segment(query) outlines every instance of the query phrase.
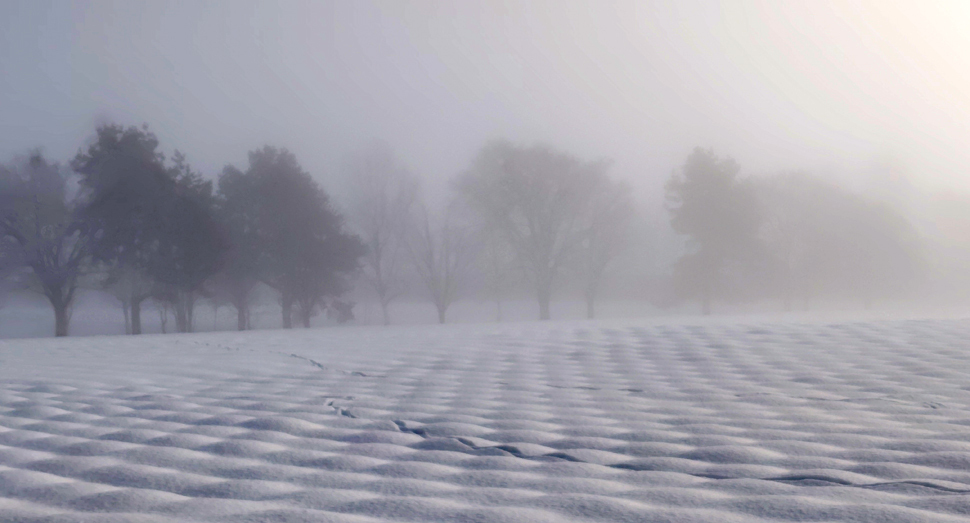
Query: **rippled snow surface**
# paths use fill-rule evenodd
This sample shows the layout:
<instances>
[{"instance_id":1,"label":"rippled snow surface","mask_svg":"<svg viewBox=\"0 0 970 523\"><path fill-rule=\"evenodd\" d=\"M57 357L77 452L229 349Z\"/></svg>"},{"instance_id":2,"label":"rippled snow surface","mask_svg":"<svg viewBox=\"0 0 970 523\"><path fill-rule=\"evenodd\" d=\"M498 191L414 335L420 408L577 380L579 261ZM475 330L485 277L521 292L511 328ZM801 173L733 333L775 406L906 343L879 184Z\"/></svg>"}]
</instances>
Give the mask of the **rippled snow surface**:
<instances>
[{"instance_id":1,"label":"rippled snow surface","mask_svg":"<svg viewBox=\"0 0 970 523\"><path fill-rule=\"evenodd\" d=\"M0 521L48 522L173 521L397 521L438 522L670 521L679 522L826 521L916 522L965 521L970 511L970 322L951 320L842 323L723 323L662 325L632 322L524 324L430 328L355 328L220 334L21 340L0 343Z\"/></svg>"}]
</instances>

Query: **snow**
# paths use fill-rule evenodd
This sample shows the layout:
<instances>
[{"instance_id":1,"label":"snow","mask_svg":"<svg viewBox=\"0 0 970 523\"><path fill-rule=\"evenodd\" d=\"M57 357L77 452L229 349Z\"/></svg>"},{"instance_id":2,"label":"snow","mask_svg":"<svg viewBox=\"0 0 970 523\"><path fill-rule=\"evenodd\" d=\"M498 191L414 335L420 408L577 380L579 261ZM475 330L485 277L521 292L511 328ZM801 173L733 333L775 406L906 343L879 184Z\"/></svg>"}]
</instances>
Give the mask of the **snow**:
<instances>
[{"instance_id":1,"label":"snow","mask_svg":"<svg viewBox=\"0 0 970 523\"><path fill-rule=\"evenodd\" d=\"M965 521L970 511L970 362L967 357L970 321L937 319L840 322L763 320L554 322L432 327L367 327L130 337L99 337L0 341L0 521L337 521L662 521L681 522L822 521Z\"/></svg>"}]
</instances>

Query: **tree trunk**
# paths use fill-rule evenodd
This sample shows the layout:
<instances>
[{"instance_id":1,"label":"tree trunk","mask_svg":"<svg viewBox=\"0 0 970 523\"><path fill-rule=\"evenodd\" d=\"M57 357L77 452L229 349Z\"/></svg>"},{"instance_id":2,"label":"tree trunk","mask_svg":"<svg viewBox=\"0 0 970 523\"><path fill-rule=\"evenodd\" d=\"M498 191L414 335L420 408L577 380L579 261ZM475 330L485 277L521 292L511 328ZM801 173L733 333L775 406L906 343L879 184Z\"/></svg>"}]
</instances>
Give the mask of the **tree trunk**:
<instances>
[{"instance_id":1,"label":"tree trunk","mask_svg":"<svg viewBox=\"0 0 970 523\"><path fill-rule=\"evenodd\" d=\"M243 331L247 329L248 325L247 316L247 305L236 305L237 313L237 328L239 331Z\"/></svg>"},{"instance_id":2,"label":"tree trunk","mask_svg":"<svg viewBox=\"0 0 970 523\"><path fill-rule=\"evenodd\" d=\"M240 331L246 330L250 328L249 321L249 300L250 288L238 282L233 289L230 295L232 305L237 311L237 329Z\"/></svg>"},{"instance_id":3,"label":"tree trunk","mask_svg":"<svg viewBox=\"0 0 970 523\"><path fill-rule=\"evenodd\" d=\"M386 326L390 325L389 303L381 300L381 306L383 321L383 325Z\"/></svg>"},{"instance_id":4,"label":"tree trunk","mask_svg":"<svg viewBox=\"0 0 970 523\"><path fill-rule=\"evenodd\" d=\"M182 333L188 332L187 319L187 315L184 301L182 299L177 293L176 295L174 307L175 311L176 327L176 331Z\"/></svg>"},{"instance_id":5,"label":"tree trunk","mask_svg":"<svg viewBox=\"0 0 970 523\"><path fill-rule=\"evenodd\" d=\"M284 329L288 329L292 328L292 309L293 304L292 300L285 296L281 301L282 315L282 325Z\"/></svg>"},{"instance_id":6,"label":"tree trunk","mask_svg":"<svg viewBox=\"0 0 970 523\"><path fill-rule=\"evenodd\" d=\"M304 328L310 328L311 324L311 313L312 309L308 308L301 308L301 313L303 325Z\"/></svg>"},{"instance_id":7,"label":"tree trunk","mask_svg":"<svg viewBox=\"0 0 970 523\"><path fill-rule=\"evenodd\" d=\"M68 336L69 318L68 310L69 306L66 304L57 303L57 304L52 303L55 316L55 337L61 337Z\"/></svg>"},{"instance_id":8,"label":"tree trunk","mask_svg":"<svg viewBox=\"0 0 970 523\"><path fill-rule=\"evenodd\" d=\"M706 316L711 315L711 303L714 292L713 290L717 281L717 269L709 266L707 271L704 275L707 279L703 282L702 295L702 314Z\"/></svg>"},{"instance_id":9,"label":"tree trunk","mask_svg":"<svg viewBox=\"0 0 970 523\"><path fill-rule=\"evenodd\" d=\"M438 318L439 324L446 324L446 316L447 306L440 305L436 305L438 313Z\"/></svg>"},{"instance_id":10,"label":"tree trunk","mask_svg":"<svg viewBox=\"0 0 970 523\"><path fill-rule=\"evenodd\" d=\"M175 293L175 301L174 305L176 321L176 328L177 332L184 333L192 332L192 322L194 299L193 293L190 291L177 290Z\"/></svg>"},{"instance_id":11,"label":"tree trunk","mask_svg":"<svg viewBox=\"0 0 970 523\"><path fill-rule=\"evenodd\" d=\"M196 296L193 291L186 291L182 297L185 301L186 321L186 330L183 332L194 332L194 308Z\"/></svg>"},{"instance_id":12,"label":"tree trunk","mask_svg":"<svg viewBox=\"0 0 970 523\"><path fill-rule=\"evenodd\" d=\"M138 335L142 334L141 315L141 300L136 299L131 301L131 335Z\"/></svg>"},{"instance_id":13,"label":"tree trunk","mask_svg":"<svg viewBox=\"0 0 970 523\"><path fill-rule=\"evenodd\" d=\"M550 320L550 310L551 290L549 286L540 284L537 289L537 295L540 314L539 320Z\"/></svg>"},{"instance_id":14,"label":"tree trunk","mask_svg":"<svg viewBox=\"0 0 970 523\"><path fill-rule=\"evenodd\" d=\"M130 335L132 333L131 329L130 308L129 302L122 300L122 306L124 318L125 332L126 335Z\"/></svg>"}]
</instances>

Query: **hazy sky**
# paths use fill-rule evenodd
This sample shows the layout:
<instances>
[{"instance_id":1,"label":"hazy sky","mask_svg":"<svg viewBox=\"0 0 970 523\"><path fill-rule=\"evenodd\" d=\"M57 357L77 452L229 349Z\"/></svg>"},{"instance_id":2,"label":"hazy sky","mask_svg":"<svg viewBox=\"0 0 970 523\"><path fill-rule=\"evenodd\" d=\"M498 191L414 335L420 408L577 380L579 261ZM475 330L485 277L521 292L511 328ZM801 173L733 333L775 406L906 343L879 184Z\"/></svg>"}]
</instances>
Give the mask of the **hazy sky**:
<instances>
[{"instance_id":1,"label":"hazy sky","mask_svg":"<svg viewBox=\"0 0 970 523\"><path fill-rule=\"evenodd\" d=\"M62 2L0 1L0 160L39 145L54 159L69 160L100 122L149 123L168 152L177 148L210 177L228 162L245 166L247 151L267 143L288 147L327 186L344 153L373 138L386 140L413 170L434 181L448 178L462 170L486 139L504 137L523 142L543 141L585 157L612 157L615 174L655 189L697 144L734 156L748 173L801 168L857 180L881 157L906 165L913 179L933 187L970 187L970 1L860 2L650 2L568 1L334 2L162 2Z\"/></svg>"}]
</instances>

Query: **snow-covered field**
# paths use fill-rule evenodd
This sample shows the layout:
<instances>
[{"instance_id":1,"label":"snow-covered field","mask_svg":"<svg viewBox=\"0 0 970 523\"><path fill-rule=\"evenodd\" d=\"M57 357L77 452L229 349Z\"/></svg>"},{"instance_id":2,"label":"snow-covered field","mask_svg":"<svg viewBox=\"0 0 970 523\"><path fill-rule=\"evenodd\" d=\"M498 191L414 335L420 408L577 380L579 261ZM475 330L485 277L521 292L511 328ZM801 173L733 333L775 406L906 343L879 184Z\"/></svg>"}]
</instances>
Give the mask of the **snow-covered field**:
<instances>
[{"instance_id":1,"label":"snow-covered field","mask_svg":"<svg viewBox=\"0 0 970 523\"><path fill-rule=\"evenodd\" d=\"M843 323L745 320L700 323L631 321L381 328L367 327L161 336L15 340L0 343L0 521L100 522L109 521L508 521L673 521L680 522L829 521L913 522L965 521L970 512L970 320L875 321Z\"/></svg>"}]
</instances>

